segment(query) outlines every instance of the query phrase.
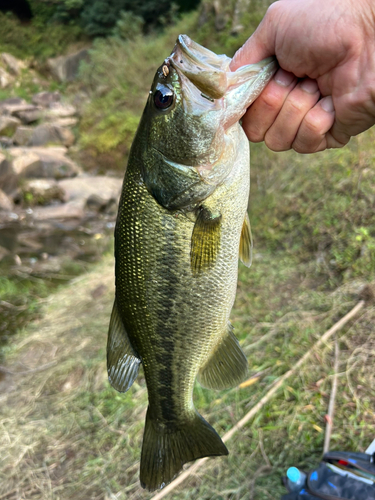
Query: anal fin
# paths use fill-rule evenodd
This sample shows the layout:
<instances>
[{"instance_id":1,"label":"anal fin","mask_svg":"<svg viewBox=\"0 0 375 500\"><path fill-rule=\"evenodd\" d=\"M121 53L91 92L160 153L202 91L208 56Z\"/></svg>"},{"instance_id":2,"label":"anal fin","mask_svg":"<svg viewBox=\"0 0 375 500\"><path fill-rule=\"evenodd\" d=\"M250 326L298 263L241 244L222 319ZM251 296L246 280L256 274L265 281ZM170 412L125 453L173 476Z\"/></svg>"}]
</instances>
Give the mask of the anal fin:
<instances>
[{"instance_id":1,"label":"anal fin","mask_svg":"<svg viewBox=\"0 0 375 500\"><path fill-rule=\"evenodd\" d=\"M248 369L248 364L247 359L241 348L237 339L234 334L232 325L228 322L228 327L221 340L214 350L212 351L211 355L204 365L200 369L198 375L198 380L202 386L211 389L215 389L219 390L231 388L242 382L246 376Z\"/></svg>"},{"instance_id":2,"label":"anal fin","mask_svg":"<svg viewBox=\"0 0 375 500\"><path fill-rule=\"evenodd\" d=\"M213 267L216 262L220 246L221 228L221 214L213 212L208 208L204 206L200 207L198 216L192 233L191 250L191 268L194 275L197 275Z\"/></svg>"},{"instance_id":3,"label":"anal fin","mask_svg":"<svg viewBox=\"0 0 375 500\"><path fill-rule=\"evenodd\" d=\"M107 367L109 382L118 392L126 392L131 386L138 375L139 367L141 361L135 352L131 344L117 308L116 300L115 299L110 320L107 345Z\"/></svg>"},{"instance_id":4,"label":"anal fin","mask_svg":"<svg viewBox=\"0 0 375 500\"><path fill-rule=\"evenodd\" d=\"M248 267L250 267L252 262L252 254L253 242L252 238L251 227L249 217L247 211L245 217L243 224L241 233L239 254L240 260Z\"/></svg>"}]
</instances>

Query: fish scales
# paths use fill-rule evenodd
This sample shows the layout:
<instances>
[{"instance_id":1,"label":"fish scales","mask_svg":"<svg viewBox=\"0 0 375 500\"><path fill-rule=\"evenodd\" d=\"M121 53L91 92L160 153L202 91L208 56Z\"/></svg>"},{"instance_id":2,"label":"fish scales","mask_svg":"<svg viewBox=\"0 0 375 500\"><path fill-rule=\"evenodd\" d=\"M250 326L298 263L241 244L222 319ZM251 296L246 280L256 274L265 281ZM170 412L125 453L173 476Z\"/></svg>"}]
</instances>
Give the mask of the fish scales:
<instances>
[{"instance_id":1,"label":"fish scales","mask_svg":"<svg viewBox=\"0 0 375 500\"><path fill-rule=\"evenodd\" d=\"M116 230L116 287L119 306L130 325L139 331L139 336L131 339L144 367L146 378L150 369L150 379L148 383L150 406L159 407L160 390L173 391L176 409L183 410L192 406L191 400L193 384L199 368L211 351L214 343L218 341L217 334L225 331L234 299L237 275L239 238L244 215L246 210L249 185L247 172L249 165L238 162L233 181L218 189L214 196L220 201L222 190L234 199L223 220L222 232L225 242L220 249L217 266L204 275L195 277L190 268L190 253L192 233L195 221L182 214L172 213L159 205L132 171L133 164L130 160L124 184L128 196L124 201L124 208L120 213ZM170 389L160 382L153 367L162 367L161 372L175 373ZM131 251L121 251L121 246L117 247L117 239L122 241ZM155 224L159 229L157 239L155 232L148 229ZM203 338L198 337L202 330L205 334ZM172 352L181 354L172 358ZM134 256L143 256L137 260ZM212 289L217 292L212 296Z\"/></svg>"},{"instance_id":2,"label":"fish scales","mask_svg":"<svg viewBox=\"0 0 375 500\"><path fill-rule=\"evenodd\" d=\"M191 61L215 73L217 56L196 44L185 36L180 36L172 55L158 71L131 150L123 186L115 232L115 253L116 297L110 323L107 353L109 380L118 391L127 391L136 378L140 362L143 366L149 399L141 458L141 485L150 490L160 488L171 481L186 462L205 456L224 455L229 453L217 433L196 411L193 401L193 388L196 377L205 386L218 389L234 386L246 375L247 362L230 328L229 317L236 293L239 251L242 259L249 265L250 230L246 213L249 193L249 144L238 122L248 101L238 105L237 117L226 118L225 109L231 103L230 84L225 88L221 99L200 97L202 89L209 95L219 96L220 88L212 89L211 75L191 75ZM257 75L262 72L263 79L252 96L259 93L275 70L275 65L269 61L252 71ZM228 58L219 62L228 70ZM231 120L226 129L220 125L227 120ZM182 71L178 68L182 61L186 63Z\"/></svg>"}]
</instances>

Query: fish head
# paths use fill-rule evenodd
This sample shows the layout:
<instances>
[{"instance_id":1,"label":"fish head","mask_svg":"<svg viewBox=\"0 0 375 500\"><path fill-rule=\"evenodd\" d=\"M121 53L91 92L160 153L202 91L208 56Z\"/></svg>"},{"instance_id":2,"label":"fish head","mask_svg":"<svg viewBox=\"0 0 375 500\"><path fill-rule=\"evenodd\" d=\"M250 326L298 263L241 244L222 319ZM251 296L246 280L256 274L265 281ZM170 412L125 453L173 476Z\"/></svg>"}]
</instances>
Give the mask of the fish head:
<instances>
[{"instance_id":1,"label":"fish head","mask_svg":"<svg viewBox=\"0 0 375 500\"><path fill-rule=\"evenodd\" d=\"M276 70L277 65L273 57L256 64L245 66L234 72L230 71L229 66L231 59L224 55L218 55L194 42L186 35L180 35L171 54L157 70L149 95L141 124L144 148L143 176L147 186L159 203L168 208L178 208L195 204L208 196L225 177L230 169L236 146L235 135L232 129L236 126L248 107L262 91Z\"/></svg>"}]
</instances>

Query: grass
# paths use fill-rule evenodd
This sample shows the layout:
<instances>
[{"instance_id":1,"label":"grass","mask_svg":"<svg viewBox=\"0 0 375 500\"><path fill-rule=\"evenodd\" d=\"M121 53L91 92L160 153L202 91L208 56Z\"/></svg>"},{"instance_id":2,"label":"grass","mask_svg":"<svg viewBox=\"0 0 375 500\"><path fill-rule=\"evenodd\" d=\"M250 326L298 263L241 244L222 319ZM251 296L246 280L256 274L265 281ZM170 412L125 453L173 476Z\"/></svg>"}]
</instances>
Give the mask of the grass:
<instances>
[{"instance_id":1,"label":"grass","mask_svg":"<svg viewBox=\"0 0 375 500\"><path fill-rule=\"evenodd\" d=\"M41 318L24 329L7 350L7 371L29 373L3 374L0 417L1 435L0 495L10 498L72 499L76 498L149 500L153 495L141 490L138 481L139 461L147 394L142 373L127 395L117 394L107 383L105 360L106 333L113 297L113 260L107 256L95 269L59 290L43 304ZM250 270L240 265L238 292L232 318L236 333L249 359L250 373L261 373L259 380L248 388L217 392L204 389L197 384L195 390L195 405L222 436L266 393L273 381L294 365L327 329L354 306L363 287L375 280L374 272L366 252L347 262L344 270L331 263L341 232L351 233L342 221L341 186L333 173L328 183L330 169L346 169L349 162L355 160L353 169L345 178L350 189L359 185L366 193L372 181L369 175L358 184L358 168L367 169L372 157L368 151L359 168L362 146L370 147L374 136L371 130L342 152L328 152L312 157L301 157L295 154L274 155L261 146L253 148L253 161L251 210L256 247L253 266ZM249 499L262 500L279 498L285 491L279 480L288 466L296 465L308 470L318 464L322 451L325 423L333 371L334 339L314 354L257 415L228 443L229 457L213 459L169 496L170 499ZM373 438L375 385L373 367L375 351L375 307L371 304L337 335L340 347L339 384L331 449L364 451ZM321 189L325 214L314 211L314 189ZM370 237L374 232L371 216L364 214L359 224ZM326 267L320 261L321 242L329 234L331 244L324 246ZM351 204L347 224L356 219L360 204ZM356 244L357 239L342 238L343 250ZM295 192L294 206L286 210L284 202L288 203ZM299 195L308 186L310 202ZM339 227L324 222L333 219L341 220ZM317 180L317 170L326 182ZM358 234L354 224L351 232Z\"/></svg>"}]
</instances>

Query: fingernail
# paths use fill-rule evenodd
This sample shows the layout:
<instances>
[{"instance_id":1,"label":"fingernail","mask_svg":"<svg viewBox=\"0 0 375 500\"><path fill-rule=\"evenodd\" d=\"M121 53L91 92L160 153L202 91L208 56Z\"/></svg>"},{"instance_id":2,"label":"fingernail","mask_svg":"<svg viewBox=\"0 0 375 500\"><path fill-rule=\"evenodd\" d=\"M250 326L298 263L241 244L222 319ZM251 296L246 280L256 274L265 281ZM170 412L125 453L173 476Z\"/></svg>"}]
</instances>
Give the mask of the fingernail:
<instances>
[{"instance_id":1,"label":"fingernail","mask_svg":"<svg viewBox=\"0 0 375 500\"><path fill-rule=\"evenodd\" d=\"M315 80L310 79L306 79L301 82L300 87L306 92L312 94L316 93L318 90L318 86Z\"/></svg>"},{"instance_id":2,"label":"fingernail","mask_svg":"<svg viewBox=\"0 0 375 500\"><path fill-rule=\"evenodd\" d=\"M283 86L287 87L293 82L294 78L295 78L293 74L289 72L287 72L280 68L277 72L274 78L275 81L279 84Z\"/></svg>"},{"instance_id":3,"label":"fingernail","mask_svg":"<svg viewBox=\"0 0 375 500\"><path fill-rule=\"evenodd\" d=\"M330 113L334 111L334 107L332 97L330 96L328 96L321 99L320 104L321 106L325 111Z\"/></svg>"}]
</instances>

